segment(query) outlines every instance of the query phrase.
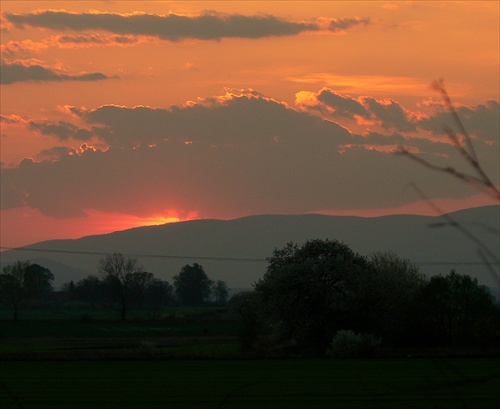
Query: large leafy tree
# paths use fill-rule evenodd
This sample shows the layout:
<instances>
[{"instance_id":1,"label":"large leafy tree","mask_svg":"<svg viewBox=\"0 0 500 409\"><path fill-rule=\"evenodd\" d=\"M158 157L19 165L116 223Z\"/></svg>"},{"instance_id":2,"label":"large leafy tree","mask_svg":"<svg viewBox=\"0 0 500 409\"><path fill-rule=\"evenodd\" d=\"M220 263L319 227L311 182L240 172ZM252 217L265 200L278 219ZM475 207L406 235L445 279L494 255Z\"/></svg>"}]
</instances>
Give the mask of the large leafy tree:
<instances>
[{"instance_id":1,"label":"large leafy tree","mask_svg":"<svg viewBox=\"0 0 500 409\"><path fill-rule=\"evenodd\" d=\"M4 267L0 277L0 301L11 310L14 321L18 320L19 310L30 302L43 299L46 296L53 290L52 284L54 277L52 273L47 269L37 264L31 264L27 261L18 261Z\"/></svg>"},{"instance_id":2,"label":"large leafy tree","mask_svg":"<svg viewBox=\"0 0 500 409\"><path fill-rule=\"evenodd\" d=\"M275 249L272 257L268 258L269 265L263 278L256 283L255 290L263 302L266 315L271 323L277 325L282 335L296 341L298 345L317 354L324 354L337 330L349 328L360 329L365 318L358 313L362 310L361 303L365 301L365 294L360 293L362 280L371 274L371 266L367 259L354 252L346 245L338 241L322 240L310 240L300 247L290 242L283 249Z\"/></svg>"},{"instance_id":3,"label":"large leafy tree","mask_svg":"<svg viewBox=\"0 0 500 409\"><path fill-rule=\"evenodd\" d=\"M178 275L173 277L176 297L180 303L184 305L195 306L203 305L210 298L212 282L209 278L201 265L195 263L192 265L184 265Z\"/></svg>"}]
</instances>

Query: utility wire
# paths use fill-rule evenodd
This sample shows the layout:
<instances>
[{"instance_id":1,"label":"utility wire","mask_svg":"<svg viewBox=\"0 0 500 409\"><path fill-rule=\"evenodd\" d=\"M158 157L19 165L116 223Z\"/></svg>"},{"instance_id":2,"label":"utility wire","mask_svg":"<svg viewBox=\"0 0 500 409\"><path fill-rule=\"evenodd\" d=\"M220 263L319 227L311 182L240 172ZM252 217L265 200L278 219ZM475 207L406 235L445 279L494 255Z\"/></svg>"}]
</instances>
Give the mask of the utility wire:
<instances>
[{"instance_id":1,"label":"utility wire","mask_svg":"<svg viewBox=\"0 0 500 409\"><path fill-rule=\"evenodd\" d=\"M148 254L128 253L123 253L124 256L138 258L153 258L176 259L192 259L214 261L248 262L267 262L268 260L264 258L248 258L226 257L196 256L174 255ZM106 256L112 253L106 252L83 251L71 250L43 249L26 248L0 247L0 250L7 250L26 251L52 253L72 254L102 256ZM500 265L500 262L489 262L485 261L479 262L455 261L416 261L412 264L427 265L463 265L468 266L491 265Z\"/></svg>"},{"instance_id":2,"label":"utility wire","mask_svg":"<svg viewBox=\"0 0 500 409\"><path fill-rule=\"evenodd\" d=\"M252 258L221 257L199 256L168 255L150 254L145 254L123 253L124 256L138 258L155 258L178 259L197 259L202 260L225 261L250 262L266 262L266 259ZM37 252L72 254L87 255L106 256L112 253L106 252L80 251L72 250L39 249L27 248L22 248L0 247L0 250L32 251Z\"/></svg>"}]
</instances>

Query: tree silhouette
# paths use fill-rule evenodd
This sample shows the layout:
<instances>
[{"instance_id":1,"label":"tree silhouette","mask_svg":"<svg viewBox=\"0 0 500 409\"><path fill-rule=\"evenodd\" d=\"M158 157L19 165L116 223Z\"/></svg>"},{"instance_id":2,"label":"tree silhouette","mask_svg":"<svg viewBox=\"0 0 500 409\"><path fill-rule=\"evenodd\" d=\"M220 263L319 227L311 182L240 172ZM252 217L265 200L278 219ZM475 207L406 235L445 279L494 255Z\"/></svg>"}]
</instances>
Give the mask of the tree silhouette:
<instances>
[{"instance_id":1,"label":"tree silhouette","mask_svg":"<svg viewBox=\"0 0 500 409\"><path fill-rule=\"evenodd\" d=\"M229 295L229 290L226 283L222 280L218 280L212 284L212 291L214 299L216 304L221 305L223 305L227 303Z\"/></svg>"},{"instance_id":2,"label":"tree silhouette","mask_svg":"<svg viewBox=\"0 0 500 409\"><path fill-rule=\"evenodd\" d=\"M136 283L135 276L142 272L142 267L139 267L136 259L126 257L120 253L114 253L99 260L99 273L101 274L105 292L110 297L112 301L117 303L121 319L126 321L128 309L133 299L133 293L134 283Z\"/></svg>"},{"instance_id":3,"label":"tree silhouette","mask_svg":"<svg viewBox=\"0 0 500 409\"><path fill-rule=\"evenodd\" d=\"M289 242L283 249L275 249L273 256L268 259L269 263L266 273L255 285L255 290L263 302L264 312L270 323L278 327L282 336L295 341L302 348L319 355L324 354L337 330L361 325L359 312L366 301L369 294L363 294L359 291L364 289L360 282L370 273L371 268L367 259L354 252L346 245L338 241L322 240L309 240L301 247Z\"/></svg>"},{"instance_id":4,"label":"tree silhouette","mask_svg":"<svg viewBox=\"0 0 500 409\"><path fill-rule=\"evenodd\" d=\"M13 320L17 322L19 310L31 301L38 299L42 299L53 290L52 285L54 278L53 274L47 269L37 264L30 264L29 261L18 261L4 267L0 277L0 301L10 309L13 315Z\"/></svg>"},{"instance_id":5,"label":"tree silhouette","mask_svg":"<svg viewBox=\"0 0 500 409\"><path fill-rule=\"evenodd\" d=\"M186 265L181 269L180 273L173 278L176 296L179 302L184 305L195 306L203 305L210 297L212 281L209 278L201 265L195 263L192 265Z\"/></svg>"}]
</instances>

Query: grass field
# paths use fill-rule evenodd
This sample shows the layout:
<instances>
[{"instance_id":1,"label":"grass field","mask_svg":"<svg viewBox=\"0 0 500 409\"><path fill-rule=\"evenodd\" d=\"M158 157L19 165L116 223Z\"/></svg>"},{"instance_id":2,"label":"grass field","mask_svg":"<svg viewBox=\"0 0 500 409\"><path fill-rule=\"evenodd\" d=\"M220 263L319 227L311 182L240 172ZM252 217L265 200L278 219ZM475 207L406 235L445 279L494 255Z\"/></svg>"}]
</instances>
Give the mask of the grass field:
<instances>
[{"instance_id":1,"label":"grass field","mask_svg":"<svg viewBox=\"0 0 500 409\"><path fill-rule=\"evenodd\" d=\"M145 409L150 408L260 408L441 408L499 408L500 360L474 359L441 359L314 360L214 360L162 361L28 362L0 362L0 407L4 409L22 408L26 409L129 408Z\"/></svg>"},{"instance_id":2,"label":"grass field","mask_svg":"<svg viewBox=\"0 0 500 409\"><path fill-rule=\"evenodd\" d=\"M39 320L14 322L10 321L0 321L0 338L18 339L23 338L63 338L72 337L77 338L94 337L112 337L116 338L145 337L178 337L212 335L235 335L240 324L236 321L209 319L204 320L176 321L171 322L161 321L148 321L144 320L123 322L119 321L97 320L88 322L82 321Z\"/></svg>"},{"instance_id":3,"label":"grass field","mask_svg":"<svg viewBox=\"0 0 500 409\"><path fill-rule=\"evenodd\" d=\"M249 359L244 360L236 337L239 322L222 310L206 309L191 310L178 308L167 311L160 320L150 320L140 317L121 323L111 311L65 310L57 314L48 310L25 311L22 320L17 323L0 318L0 409L81 409L216 408L284 408L288 409L355 408L479 408L484 409L500 407L500 358L494 354L487 358L482 355L467 359L458 357L472 354L455 354L453 359L445 352L433 351L435 358L422 358L423 350L410 359L407 350L397 354L399 358L388 359L390 350L376 359L338 360L289 359Z\"/></svg>"},{"instance_id":4,"label":"grass field","mask_svg":"<svg viewBox=\"0 0 500 409\"><path fill-rule=\"evenodd\" d=\"M45 314L38 312L30 318L17 322L0 320L0 360L59 360L140 359L153 357L162 359L181 358L233 358L239 355L239 345L235 337L239 327L238 320L226 318L224 314L214 316L211 310L192 312L182 310L175 311L176 317L156 321L141 319L124 322L107 318L76 319L66 315L64 319L46 319Z\"/></svg>"}]
</instances>

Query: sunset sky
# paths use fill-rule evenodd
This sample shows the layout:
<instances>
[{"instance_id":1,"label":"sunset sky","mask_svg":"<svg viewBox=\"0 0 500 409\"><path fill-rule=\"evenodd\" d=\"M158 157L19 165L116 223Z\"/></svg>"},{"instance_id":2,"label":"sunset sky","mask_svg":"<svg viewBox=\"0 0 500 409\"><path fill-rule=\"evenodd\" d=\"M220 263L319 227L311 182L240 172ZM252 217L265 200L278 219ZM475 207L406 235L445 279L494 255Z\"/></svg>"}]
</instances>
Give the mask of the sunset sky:
<instances>
[{"instance_id":1,"label":"sunset sky","mask_svg":"<svg viewBox=\"0 0 500 409\"><path fill-rule=\"evenodd\" d=\"M369 216L398 213L435 214L411 186L415 185L445 211L496 203L485 195L447 175L436 172L393 152L402 146L432 164L470 171L444 131L454 125L437 91L431 87L432 81L442 78L458 112L472 137L479 160L496 185L499 181L499 17L499 2L411 1L406 2L278 1L1 1L1 247L15 247L49 239L72 238L173 221L206 218L228 219L255 214L291 214L314 213Z\"/></svg>"}]
</instances>

